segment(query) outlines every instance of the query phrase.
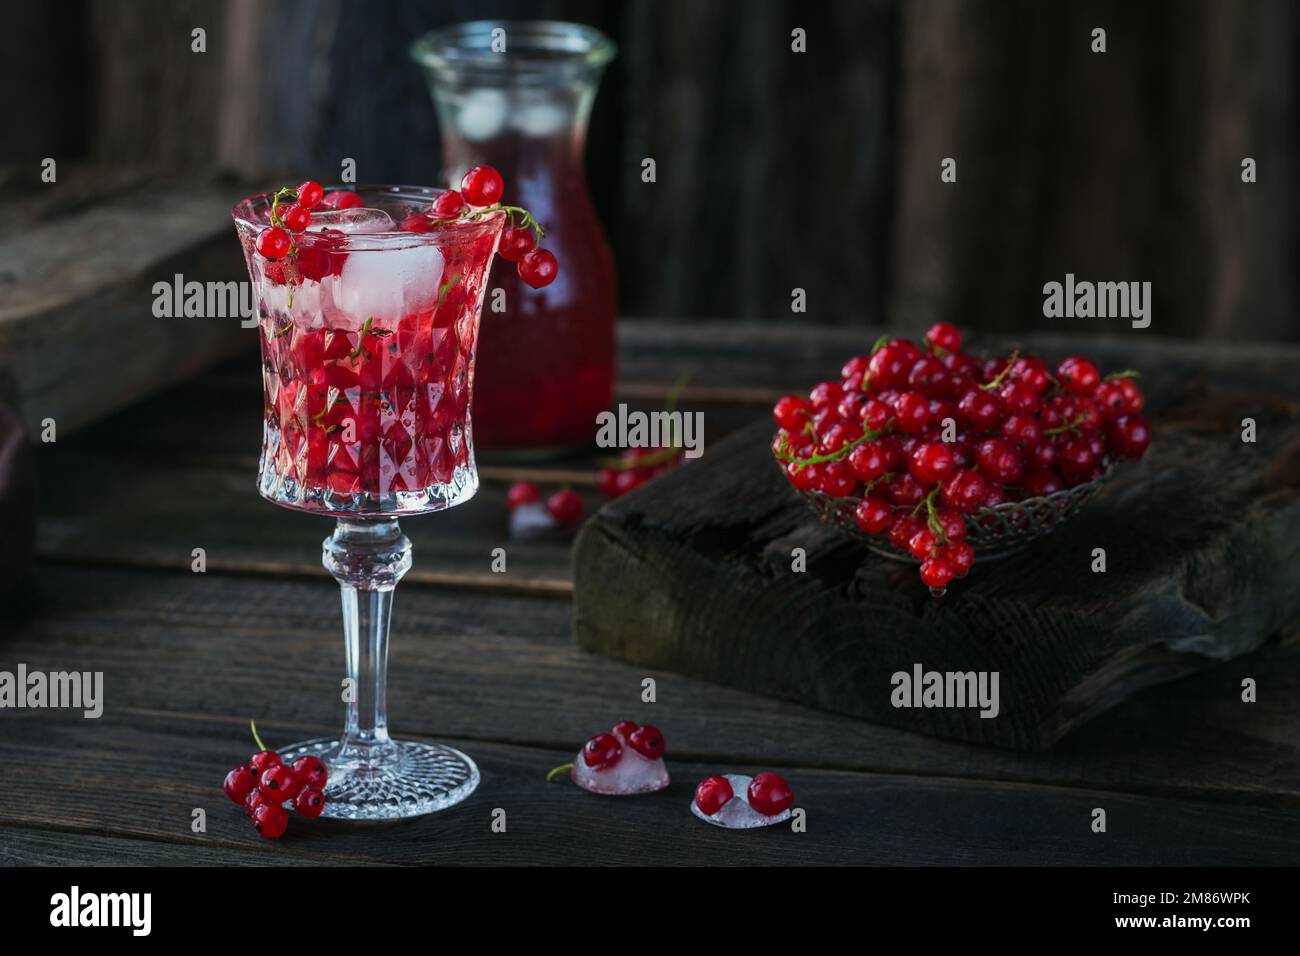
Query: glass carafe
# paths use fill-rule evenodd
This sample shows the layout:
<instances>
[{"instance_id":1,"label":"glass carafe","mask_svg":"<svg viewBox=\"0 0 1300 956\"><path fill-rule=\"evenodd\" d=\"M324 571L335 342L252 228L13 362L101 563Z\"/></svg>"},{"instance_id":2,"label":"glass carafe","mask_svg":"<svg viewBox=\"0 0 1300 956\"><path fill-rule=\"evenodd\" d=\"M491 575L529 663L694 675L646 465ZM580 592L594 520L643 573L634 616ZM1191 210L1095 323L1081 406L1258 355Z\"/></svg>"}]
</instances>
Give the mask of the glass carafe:
<instances>
[{"instance_id":1,"label":"glass carafe","mask_svg":"<svg viewBox=\"0 0 1300 956\"><path fill-rule=\"evenodd\" d=\"M616 52L612 41L591 26L549 21L479 21L436 30L415 42L411 54L425 69L439 117L443 147L442 173L455 184L468 168L485 162L498 168L509 185L512 203L528 208L545 227L544 245L556 254L561 268L554 284L536 291L525 288L508 262L497 265L483 312L473 414L477 447L545 452L590 444L596 430L596 414L609 407L614 382L616 294L613 260L588 192L584 155L587 125L601 74Z\"/></svg>"}]
</instances>

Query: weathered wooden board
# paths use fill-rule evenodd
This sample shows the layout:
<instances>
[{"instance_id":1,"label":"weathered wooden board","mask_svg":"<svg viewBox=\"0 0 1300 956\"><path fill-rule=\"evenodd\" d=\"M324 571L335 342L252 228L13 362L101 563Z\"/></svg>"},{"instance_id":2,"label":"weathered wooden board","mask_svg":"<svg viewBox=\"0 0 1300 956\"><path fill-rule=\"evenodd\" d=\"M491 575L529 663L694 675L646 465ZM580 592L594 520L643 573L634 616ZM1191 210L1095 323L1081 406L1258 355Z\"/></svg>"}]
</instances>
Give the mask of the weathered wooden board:
<instances>
[{"instance_id":1,"label":"weathered wooden board","mask_svg":"<svg viewBox=\"0 0 1300 956\"><path fill-rule=\"evenodd\" d=\"M128 188L87 205L59 205L55 199L66 186L57 182L44 187L52 198L38 209L29 203L24 214L37 218L25 229L0 235L0 401L16 408L35 438L41 436L41 423L52 418L59 437L163 386L188 378L211 362L257 340L255 331L241 328L239 315L159 318L154 316L155 282L174 283L177 273L187 282L248 281L229 215L240 188L194 179L181 181L150 180L147 187Z\"/></svg>"},{"instance_id":2,"label":"weathered wooden board","mask_svg":"<svg viewBox=\"0 0 1300 956\"><path fill-rule=\"evenodd\" d=\"M898 760L927 749L918 739L664 675L654 718L673 731L672 788L654 796L613 802L543 778L599 720L636 713L639 669L576 651L567 640L567 609L559 602L503 597L485 605L477 596L414 587L397 604L403 632L395 636L392 707L398 733L440 737L466 749L483 769L481 789L465 806L393 828L327 823L295 829L278 845L259 840L218 789L223 770L250 748L245 718L255 714L269 743L336 730L336 643L329 585L280 579L52 569L43 578L31 617L18 616L0 642L0 661L105 670L105 716L90 722L68 712L8 712L0 724L0 759L16 770L0 799L0 841L13 862L234 864L255 856L265 863L578 863L1229 864L1292 863L1297 857L1296 802L1283 802L1275 767L1294 756L1284 741L1240 777L1260 790L1227 802L1205 792L1142 794L1131 775L1122 791L1105 786L1109 744L1059 765L1077 775L1071 785L1022 779L1039 760L945 744L969 762L877 772L852 771L864 742L895 738ZM718 768L780 768L810 816L808 833L728 834L694 820L685 809L694 782ZM1107 807L1111 829L1103 840L1088 828L1091 808ZM1148 784L1155 779L1167 742L1150 741ZM1238 722L1222 743L1268 736ZM492 833L489 815L499 806L508 812L508 834ZM208 831L197 835L189 827L194 807L206 809ZM1294 725L1294 714L1272 728L1282 736ZM284 693L284 674L294 674L294 693ZM976 768L983 756L1002 763ZM1266 713L1277 722L1280 701Z\"/></svg>"},{"instance_id":3,"label":"weathered wooden board","mask_svg":"<svg viewBox=\"0 0 1300 956\"><path fill-rule=\"evenodd\" d=\"M1223 412L1203 409L1183 425L1161 429L1146 460L1123 470L1083 514L1022 554L978 568L941 600L932 600L911 567L871 556L839 531L819 524L770 461L770 424L758 423L717 447L703 462L670 475L607 507L582 531L575 555L575 629L580 647L924 733L1021 749L1042 749L1138 690L1247 653L1274 636L1294 636L1300 624L1300 430L1294 414L1261 395L1254 404L1267 439L1250 446L1220 424ZM975 708L897 708L891 704L892 675L915 667L943 672L996 671L1000 676L1000 713L983 719ZM1090 572L1094 547L1107 550L1107 573ZM791 550L807 549L808 571L791 571Z\"/></svg>"},{"instance_id":4,"label":"weathered wooden board","mask_svg":"<svg viewBox=\"0 0 1300 956\"><path fill-rule=\"evenodd\" d=\"M732 767L801 767L1030 784L1300 810L1300 642L1266 647L1225 669L1212 670L1144 692L1097 719L1050 753L1028 754L932 739L580 651L571 642L571 608L564 601L425 586L407 579L398 590L391 651L390 712L397 732L502 742L563 752L574 748L596 728L623 717L654 723L666 733L672 758ZM312 581L267 572L243 575L45 566L27 606L0 620L0 665L103 671L110 712L164 715L179 728L192 721L220 721L242 743L248 716L281 738L315 732L342 719L336 692L343 665L337 586L320 570ZM1243 707L1237 694L1242 674L1260 679L1259 703ZM649 675L657 681L657 700L651 705L640 700L641 681ZM284 673L293 674L294 693L280 692Z\"/></svg>"}]
</instances>

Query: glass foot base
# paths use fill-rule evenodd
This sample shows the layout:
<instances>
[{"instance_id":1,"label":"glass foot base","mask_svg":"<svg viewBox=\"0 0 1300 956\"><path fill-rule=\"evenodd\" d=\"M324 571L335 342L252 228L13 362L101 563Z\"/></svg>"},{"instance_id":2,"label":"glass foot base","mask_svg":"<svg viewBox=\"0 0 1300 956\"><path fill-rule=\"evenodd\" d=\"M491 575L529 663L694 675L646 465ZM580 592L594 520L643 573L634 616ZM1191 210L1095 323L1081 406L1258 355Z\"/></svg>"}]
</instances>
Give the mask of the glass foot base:
<instances>
[{"instance_id":1,"label":"glass foot base","mask_svg":"<svg viewBox=\"0 0 1300 956\"><path fill-rule=\"evenodd\" d=\"M479 771L471 759L456 749L441 745L410 741L393 741L389 744L344 750L338 738L323 738L296 744L278 751L284 763L289 764L300 756L315 755L325 762L329 776L323 818L372 821L391 821L424 815L448 808L466 799L476 788L480 779Z\"/></svg>"}]
</instances>

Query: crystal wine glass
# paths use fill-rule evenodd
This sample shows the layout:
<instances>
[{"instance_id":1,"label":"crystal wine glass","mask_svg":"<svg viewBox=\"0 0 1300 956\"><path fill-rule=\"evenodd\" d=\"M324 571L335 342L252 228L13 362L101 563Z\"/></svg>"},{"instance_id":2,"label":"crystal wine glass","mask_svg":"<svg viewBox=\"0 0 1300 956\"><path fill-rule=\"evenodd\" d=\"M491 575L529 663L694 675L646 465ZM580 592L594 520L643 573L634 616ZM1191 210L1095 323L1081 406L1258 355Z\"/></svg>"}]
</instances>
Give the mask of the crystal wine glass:
<instances>
[{"instance_id":1,"label":"crystal wine glass","mask_svg":"<svg viewBox=\"0 0 1300 956\"><path fill-rule=\"evenodd\" d=\"M336 518L336 528L323 544L323 564L341 585L347 672L346 719L342 737L307 741L279 750L285 763L309 753L325 761L329 771L324 817L387 821L435 812L464 800L479 783L475 762L455 748L433 743L394 740L389 736L386 705L387 650L393 590L411 564L411 547L396 519L441 510L467 501L477 489L470 411L476 341L488 273L506 217L500 211L418 232L403 232L394 224L428 208L439 190L422 187L349 186L362 199L360 208L314 212L308 229L294 237L295 250L282 260L266 260L255 249L256 236L269 224L272 195L256 195L235 205L233 214L258 304L264 392L264 433L257 484L263 497L287 508Z\"/></svg>"}]
</instances>

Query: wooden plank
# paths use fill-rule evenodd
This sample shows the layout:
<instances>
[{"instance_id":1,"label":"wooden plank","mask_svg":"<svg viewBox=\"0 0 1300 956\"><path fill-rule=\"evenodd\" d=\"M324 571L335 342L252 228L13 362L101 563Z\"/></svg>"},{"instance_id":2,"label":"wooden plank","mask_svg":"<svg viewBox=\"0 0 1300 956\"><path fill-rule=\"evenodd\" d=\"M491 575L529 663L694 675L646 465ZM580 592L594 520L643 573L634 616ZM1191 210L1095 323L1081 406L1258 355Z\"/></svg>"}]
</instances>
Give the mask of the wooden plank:
<instances>
[{"instance_id":1,"label":"wooden plank","mask_svg":"<svg viewBox=\"0 0 1300 956\"><path fill-rule=\"evenodd\" d=\"M837 530L820 524L770 460L771 424L760 422L716 447L709 458L609 505L583 529L575 550L575 632L585 649L924 733L1023 749L1043 749L1137 690L1249 652L1276 635L1300 635L1300 502L1295 461L1300 425L1283 413L1266 418L1269 442L1244 446L1236 433L1202 436L1196 427L1165 427L1142 463L1122 469L1080 516L1022 554L980 567L939 602L931 599L910 565L875 558ZM942 672L999 672L1002 710L989 720L976 708L901 708L894 706L892 675L917 667ZM804 573L791 572L791 552L804 547L809 565ZM1106 574L1090 573L1095 547L1109 556ZM1193 420L1215 432L1220 409ZM1259 409L1273 399L1257 395Z\"/></svg>"},{"instance_id":2,"label":"wooden plank","mask_svg":"<svg viewBox=\"0 0 1300 956\"><path fill-rule=\"evenodd\" d=\"M331 821L294 825L278 844L263 842L218 787L224 768L251 748L236 727L196 721L177 726L167 718L105 717L98 728L101 745L86 749L84 722L41 717L5 722L23 730L0 737L0 756L9 768L9 799L0 809L5 828L48 830L54 820L68 832L62 853L72 854L81 835L141 838L190 847L196 862L213 862L212 852L260 854L265 861L352 864L365 862L523 864L551 861L572 864L959 864L1224 865L1293 863L1300 852L1299 816L1293 812L1198 804L1097 792L815 770L785 771L809 822L806 834L780 827L757 833L728 833L693 819L687 807L695 780L718 768L715 763L672 762L676 777L668 790L638 798L615 799L592 796L563 781L547 784L544 774L566 754L538 748L450 741L468 747L484 775L480 789L462 806L398 826L360 826ZM1108 812L1108 834L1091 833L1091 812L1098 805ZM189 826L195 807L207 811L207 834L194 835ZM507 832L492 833L492 814L498 808L506 810Z\"/></svg>"},{"instance_id":3,"label":"wooden plank","mask_svg":"<svg viewBox=\"0 0 1300 956\"><path fill-rule=\"evenodd\" d=\"M207 364L255 340L255 331L241 328L239 315L154 318L155 282L172 283L178 273L187 281L246 281L246 273L229 218L233 189L199 180L152 182L148 190L128 190L87 208L38 223L25 230L0 239L0 257L9 280L0 314L0 399L15 407L35 436L46 419L54 420L60 437L165 385L188 378Z\"/></svg>"},{"instance_id":4,"label":"wooden plank","mask_svg":"<svg viewBox=\"0 0 1300 956\"><path fill-rule=\"evenodd\" d=\"M66 830L32 828L20 826L0 826L0 866L122 867L193 866L265 866L269 862L266 854L255 847L245 849L211 845L196 837L193 843L109 836ZM353 865L376 865L371 861L358 861Z\"/></svg>"},{"instance_id":5,"label":"wooden plank","mask_svg":"<svg viewBox=\"0 0 1300 956\"><path fill-rule=\"evenodd\" d=\"M654 723L666 733L672 758L748 767L781 766L1030 783L1300 810L1300 644L1264 648L1232 665L1144 692L1084 728L1052 753L1031 755L930 739L579 651L571 643L571 609L561 602L432 590L402 584L398 591L391 656L390 710L397 732L572 751L596 729L625 717ZM111 715L160 716L176 726L191 720L224 723L235 741L245 740L246 718L255 717L283 739L317 732L342 720L336 695L342 660L336 587L322 572L315 581L46 567L40 573L30 612L17 614L4 632L0 666L103 671ZM1259 703L1243 706L1239 694L1243 675L1259 680ZM642 704L639 693L646 676L657 681L657 703ZM293 674L293 693L276 690L284 673Z\"/></svg>"}]
</instances>

